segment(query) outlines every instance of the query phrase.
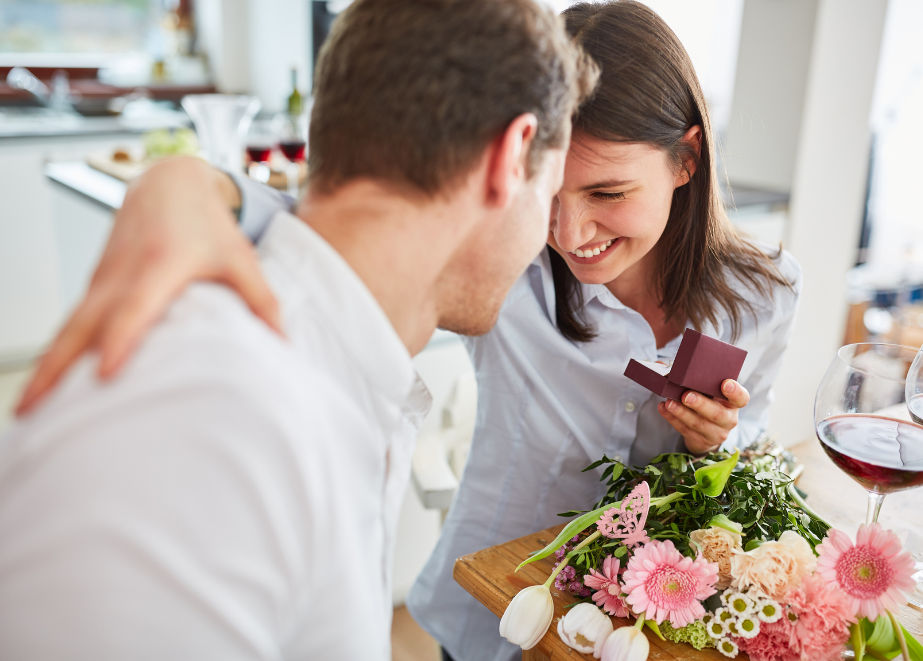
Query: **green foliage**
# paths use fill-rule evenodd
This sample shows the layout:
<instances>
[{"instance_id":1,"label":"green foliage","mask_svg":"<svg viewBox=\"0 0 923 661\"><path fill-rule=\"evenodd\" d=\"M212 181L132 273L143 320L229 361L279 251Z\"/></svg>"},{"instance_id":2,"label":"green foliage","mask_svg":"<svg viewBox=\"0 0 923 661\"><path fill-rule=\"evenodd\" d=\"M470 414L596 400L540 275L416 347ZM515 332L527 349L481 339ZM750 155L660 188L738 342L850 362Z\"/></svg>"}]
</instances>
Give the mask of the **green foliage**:
<instances>
[{"instance_id":1,"label":"green foliage","mask_svg":"<svg viewBox=\"0 0 923 661\"><path fill-rule=\"evenodd\" d=\"M678 643L686 643L692 645L695 649L700 650L706 647L715 647L715 640L708 634L705 626L701 620L694 622L679 629L674 629L667 620L660 624L661 632L666 639Z\"/></svg>"},{"instance_id":2,"label":"green foliage","mask_svg":"<svg viewBox=\"0 0 923 661\"><path fill-rule=\"evenodd\" d=\"M645 467L629 467L605 456L585 470L606 466L601 478L607 485L607 492L593 510L598 513L618 503L643 479L649 484L652 500L672 496L672 501L650 507L646 527L650 539L671 540L680 552L692 558L698 552L689 540L691 532L717 523L723 527L740 526L744 546L755 546L764 541L777 540L785 530L793 530L806 539L812 547L821 542L830 526L793 499L789 486L793 480L776 470L770 462L738 463L735 455L720 451L698 459L690 455L677 453L660 455ZM619 541L601 537L571 557L571 564L580 574L599 567L608 554L623 558L629 552ZM723 488L717 492L714 485L722 483ZM575 516L581 512L567 512L565 516Z\"/></svg>"}]
</instances>

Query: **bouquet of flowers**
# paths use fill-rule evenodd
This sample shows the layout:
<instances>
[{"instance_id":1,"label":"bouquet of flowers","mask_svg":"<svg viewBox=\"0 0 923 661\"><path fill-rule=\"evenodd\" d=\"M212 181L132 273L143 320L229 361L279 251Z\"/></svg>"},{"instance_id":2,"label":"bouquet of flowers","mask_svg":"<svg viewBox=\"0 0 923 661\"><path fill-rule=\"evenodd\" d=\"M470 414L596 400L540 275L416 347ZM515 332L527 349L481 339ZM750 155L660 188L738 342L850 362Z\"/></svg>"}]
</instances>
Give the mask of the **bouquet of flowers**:
<instances>
[{"instance_id":1,"label":"bouquet of flowers","mask_svg":"<svg viewBox=\"0 0 923 661\"><path fill-rule=\"evenodd\" d=\"M767 453L750 450L742 462L740 453L714 453L699 459L685 454L660 455L644 468L631 468L604 456L585 470L606 466L601 479L607 483L607 492L593 511L563 513L574 517L553 542L524 561L520 567L554 553L558 561L545 584L524 589L515 596L501 619L500 634L528 650L544 636L554 616L550 585L582 598L558 623L558 635L571 647L607 661L644 661L650 650L641 629L648 625L660 638L690 644L699 649L712 646L729 658L746 651L752 661L830 661L840 658L849 642L857 658L890 659L902 655L904 661L923 661L923 647L892 616L913 588L914 563L894 533L876 524L861 527L855 540L828 525L810 509L788 475L778 452ZM635 626L615 629L609 616L637 618Z\"/></svg>"}]
</instances>

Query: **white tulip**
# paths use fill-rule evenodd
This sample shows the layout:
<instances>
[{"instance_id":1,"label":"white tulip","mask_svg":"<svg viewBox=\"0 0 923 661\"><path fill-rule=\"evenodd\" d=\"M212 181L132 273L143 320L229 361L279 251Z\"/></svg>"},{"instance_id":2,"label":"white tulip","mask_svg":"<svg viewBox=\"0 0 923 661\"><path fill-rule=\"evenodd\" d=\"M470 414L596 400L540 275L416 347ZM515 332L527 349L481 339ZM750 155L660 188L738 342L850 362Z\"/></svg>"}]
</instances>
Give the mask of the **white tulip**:
<instances>
[{"instance_id":1,"label":"white tulip","mask_svg":"<svg viewBox=\"0 0 923 661\"><path fill-rule=\"evenodd\" d=\"M644 633L636 627L626 626L618 629L608 636L603 647L601 657L602 661L646 661L649 654L649 643Z\"/></svg>"},{"instance_id":2,"label":"white tulip","mask_svg":"<svg viewBox=\"0 0 923 661\"><path fill-rule=\"evenodd\" d=\"M613 631L613 625L611 619L592 603L581 603L568 610L567 614L558 621L558 633L562 641L570 647L582 653L592 653L595 658L599 660L605 640Z\"/></svg>"},{"instance_id":3,"label":"white tulip","mask_svg":"<svg viewBox=\"0 0 923 661\"><path fill-rule=\"evenodd\" d=\"M502 616L499 629L500 634L510 642L518 645L524 650L531 649L540 641L547 631L552 621L554 608L549 588L545 585L538 585L523 589L512 600Z\"/></svg>"}]
</instances>

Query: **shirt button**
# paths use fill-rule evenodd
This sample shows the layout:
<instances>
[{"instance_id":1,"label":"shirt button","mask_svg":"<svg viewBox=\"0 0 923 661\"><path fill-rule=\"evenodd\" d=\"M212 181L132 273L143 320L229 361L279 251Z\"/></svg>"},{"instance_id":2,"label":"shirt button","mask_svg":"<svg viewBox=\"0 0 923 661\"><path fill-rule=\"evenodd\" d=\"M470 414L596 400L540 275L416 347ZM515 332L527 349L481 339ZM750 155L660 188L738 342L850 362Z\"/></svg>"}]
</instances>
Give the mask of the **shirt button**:
<instances>
[{"instance_id":1,"label":"shirt button","mask_svg":"<svg viewBox=\"0 0 923 661\"><path fill-rule=\"evenodd\" d=\"M620 463L622 462L622 457L620 454L616 454L615 456L614 454L613 460Z\"/></svg>"},{"instance_id":2,"label":"shirt button","mask_svg":"<svg viewBox=\"0 0 923 661\"><path fill-rule=\"evenodd\" d=\"M636 406L634 402L632 401L628 401L625 406L625 410L629 413L631 413L635 411Z\"/></svg>"}]
</instances>

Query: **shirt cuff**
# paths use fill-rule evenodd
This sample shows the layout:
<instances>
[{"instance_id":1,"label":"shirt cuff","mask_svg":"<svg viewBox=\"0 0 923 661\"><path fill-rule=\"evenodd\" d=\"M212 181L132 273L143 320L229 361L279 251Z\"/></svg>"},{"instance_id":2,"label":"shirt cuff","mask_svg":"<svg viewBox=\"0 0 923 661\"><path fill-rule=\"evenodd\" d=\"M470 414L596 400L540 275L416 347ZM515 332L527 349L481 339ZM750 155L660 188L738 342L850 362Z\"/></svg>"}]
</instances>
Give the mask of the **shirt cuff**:
<instances>
[{"instance_id":1,"label":"shirt cuff","mask_svg":"<svg viewBox=\"0 0 923 661\"><path fill-rule=\"evenodd\" d=\"M241 208L238 214L240 229L254 244L258 243L274 215L281 210L293 212L297 200L289 195L257 181L242 173L226 171L240 191L241 199Z\"/></svg>"}]
</instances>

